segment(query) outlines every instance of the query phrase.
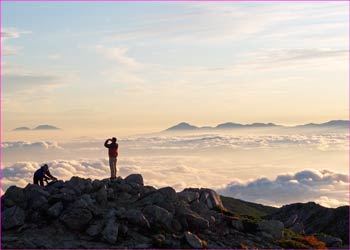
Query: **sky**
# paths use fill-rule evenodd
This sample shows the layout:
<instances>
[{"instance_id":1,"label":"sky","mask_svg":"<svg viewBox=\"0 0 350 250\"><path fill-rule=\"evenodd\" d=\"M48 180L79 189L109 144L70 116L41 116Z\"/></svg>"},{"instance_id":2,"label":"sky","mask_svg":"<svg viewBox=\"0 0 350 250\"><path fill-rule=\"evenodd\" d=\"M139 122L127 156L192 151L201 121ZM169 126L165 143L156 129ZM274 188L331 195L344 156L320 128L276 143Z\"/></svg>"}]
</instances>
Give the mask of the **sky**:
<instances>
[{"instance_id":1,"label":"sky","mask_svg":"<svg viewBox=\"0 0 350 250\"><path fill-rule=\"evenodd\" d=\"M228 121L245 123L256 122L272 122L288 125L348 118L348 81L349 41L348 2L279 2L217 3L173 2L169 3L151 2L58 3L50 2L2 2L2 45L3 127L5 139L16 139L10 131L14 128L23 126L34 127L41 124L50 124L65 129L65 134L94 135L103 131L126 135L162 130L184 120L197 125L212 125Z\"/></svg>"}]
</instances>

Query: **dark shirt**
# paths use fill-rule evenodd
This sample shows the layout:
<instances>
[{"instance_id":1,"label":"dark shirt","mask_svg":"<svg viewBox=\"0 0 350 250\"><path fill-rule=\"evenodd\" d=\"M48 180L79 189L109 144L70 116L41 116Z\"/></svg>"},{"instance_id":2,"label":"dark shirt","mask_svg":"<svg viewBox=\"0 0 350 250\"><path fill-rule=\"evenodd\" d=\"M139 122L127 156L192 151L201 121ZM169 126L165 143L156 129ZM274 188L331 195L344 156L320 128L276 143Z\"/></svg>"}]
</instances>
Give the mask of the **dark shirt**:
<instances>
[{"instance_id":1,"label":"dark shirt","mask_svg":"<svg viewBox=\"0 0 350 250\"><path fill-rule=\"evenodd\" d=\"M38 179L47 178L55 178L50 174L49 170L46 171L42 168L38 169L34 174L34 177Z\"/></svg>"}]
</instances>

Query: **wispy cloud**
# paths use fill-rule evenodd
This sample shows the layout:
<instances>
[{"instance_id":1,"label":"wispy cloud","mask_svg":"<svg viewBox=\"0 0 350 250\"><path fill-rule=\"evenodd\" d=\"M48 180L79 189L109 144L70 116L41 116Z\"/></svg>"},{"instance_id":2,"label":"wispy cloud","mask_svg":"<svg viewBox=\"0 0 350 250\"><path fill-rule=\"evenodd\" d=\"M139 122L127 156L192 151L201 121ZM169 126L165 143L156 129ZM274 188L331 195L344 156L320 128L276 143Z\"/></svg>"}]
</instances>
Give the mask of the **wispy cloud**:
<instances>
[{"instance_id":1,"label":"wispy cloud","mask_svg":"<svg viewBox=\"0 0 350 250\"><path fill-rule=\"evenodd\" d=\"M29 31L22 31L15 28L7 28L3 27L1 33L1 40L3 44L2 51L2 55L6 56L15 55L19 54L20 50L24 48L20 46L15 46L7 44L9 43L11 39L16 39L20 38L22 34L28 34L32 33Z\"/></svg>"},{"instance_id":2,"label":"wispy cloud","mask_svg":"<svg viewBox=\"0 0 350 250\"><path fill-rule=\"evenodd\" d=\"M108 59L111 60L115 62L120 66L125 67L128 69L137 69L141 67L141 63L136 60L136 59L132 57L127 55L128 50L126 48L112 47L106 47L101 45L97 45L96 47L96 51L101 54Z\"/></svg>"}]
</instances>

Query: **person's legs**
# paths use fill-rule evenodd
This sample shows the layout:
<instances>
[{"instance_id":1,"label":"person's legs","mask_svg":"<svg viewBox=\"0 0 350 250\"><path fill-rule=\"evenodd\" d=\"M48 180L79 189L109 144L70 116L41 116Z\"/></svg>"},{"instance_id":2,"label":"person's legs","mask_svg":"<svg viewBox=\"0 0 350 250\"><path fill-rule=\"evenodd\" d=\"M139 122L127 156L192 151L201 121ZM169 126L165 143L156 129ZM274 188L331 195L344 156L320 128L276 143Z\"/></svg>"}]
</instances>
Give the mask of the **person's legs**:
<instances>
[{"instance_id":1,"label":"person's legs","mask_svg":"<svg viewBox=\"0 0 350 250\"><path fill-rule=\"evenodd\" d=\"M33 183L37 185L39 185L39 179L35 177L33 177Z\"/></svg>"},{"instance_id":2,"label":"person's legs","mask_svg":"<svg viewBox=\"0 0 350 250\"><path fill-rule=\"evenodd\" d=\"M115 176L117 176L117 158L116 156L115 163Z\"/></svg>"},{"instance_id":3,"label":"person's legs","mask_svg":"<svg viewBox=\"0 0 350 250\"><path fill-rule=\"evenodd\" d=\"M39 181L40 181L40 185L43 186L44 186L44 183L43 178L40 178Z\"/></svg>"},{"instance_id":4,"label":"person's legs","mask_svg":"<svg viewBox=\"0 0 350 250\"><path fill-rule=\"evenodd\" d=\"M115 159L117 158L113 157L110 157L109 160L111 175L111 179L115 178Z\"/></svg>"}]
</instances>

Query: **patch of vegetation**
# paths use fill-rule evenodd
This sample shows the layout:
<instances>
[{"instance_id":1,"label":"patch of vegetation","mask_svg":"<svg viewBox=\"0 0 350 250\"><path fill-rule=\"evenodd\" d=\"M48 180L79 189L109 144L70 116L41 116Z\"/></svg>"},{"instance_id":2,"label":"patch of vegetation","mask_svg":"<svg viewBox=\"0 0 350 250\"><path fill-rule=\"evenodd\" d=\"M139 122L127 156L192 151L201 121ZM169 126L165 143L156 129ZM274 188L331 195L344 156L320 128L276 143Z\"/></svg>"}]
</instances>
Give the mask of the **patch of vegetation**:
<instances>
[{"instance_id":1,"label":"patch of vegetation","mask_svg":"<svg viewBox=\"0 0 350 250\"><path fill-rule=\"evenodd\" d=\"M259 217L259 218L275 212L279 209L274 207L248 202L230 197L220 196L220 197L225 208L230 211L237 214L243 215L247 215L255 217Z\"/></svg>"},{"instance_id":2,"label":"patch of vegetation","mask_svg":"<svg viewBox=\"0 0 350 250\"><path fill-rule=\"evenodd\" d=\"M312 236L305 236L297 234L294 232L288 229L284 229L284 237L280 240L276 242L281 246L281 247L289 249L327 249L325 243L318 240L317 239L316 237Z\"/></svg>"}]
</instances>

